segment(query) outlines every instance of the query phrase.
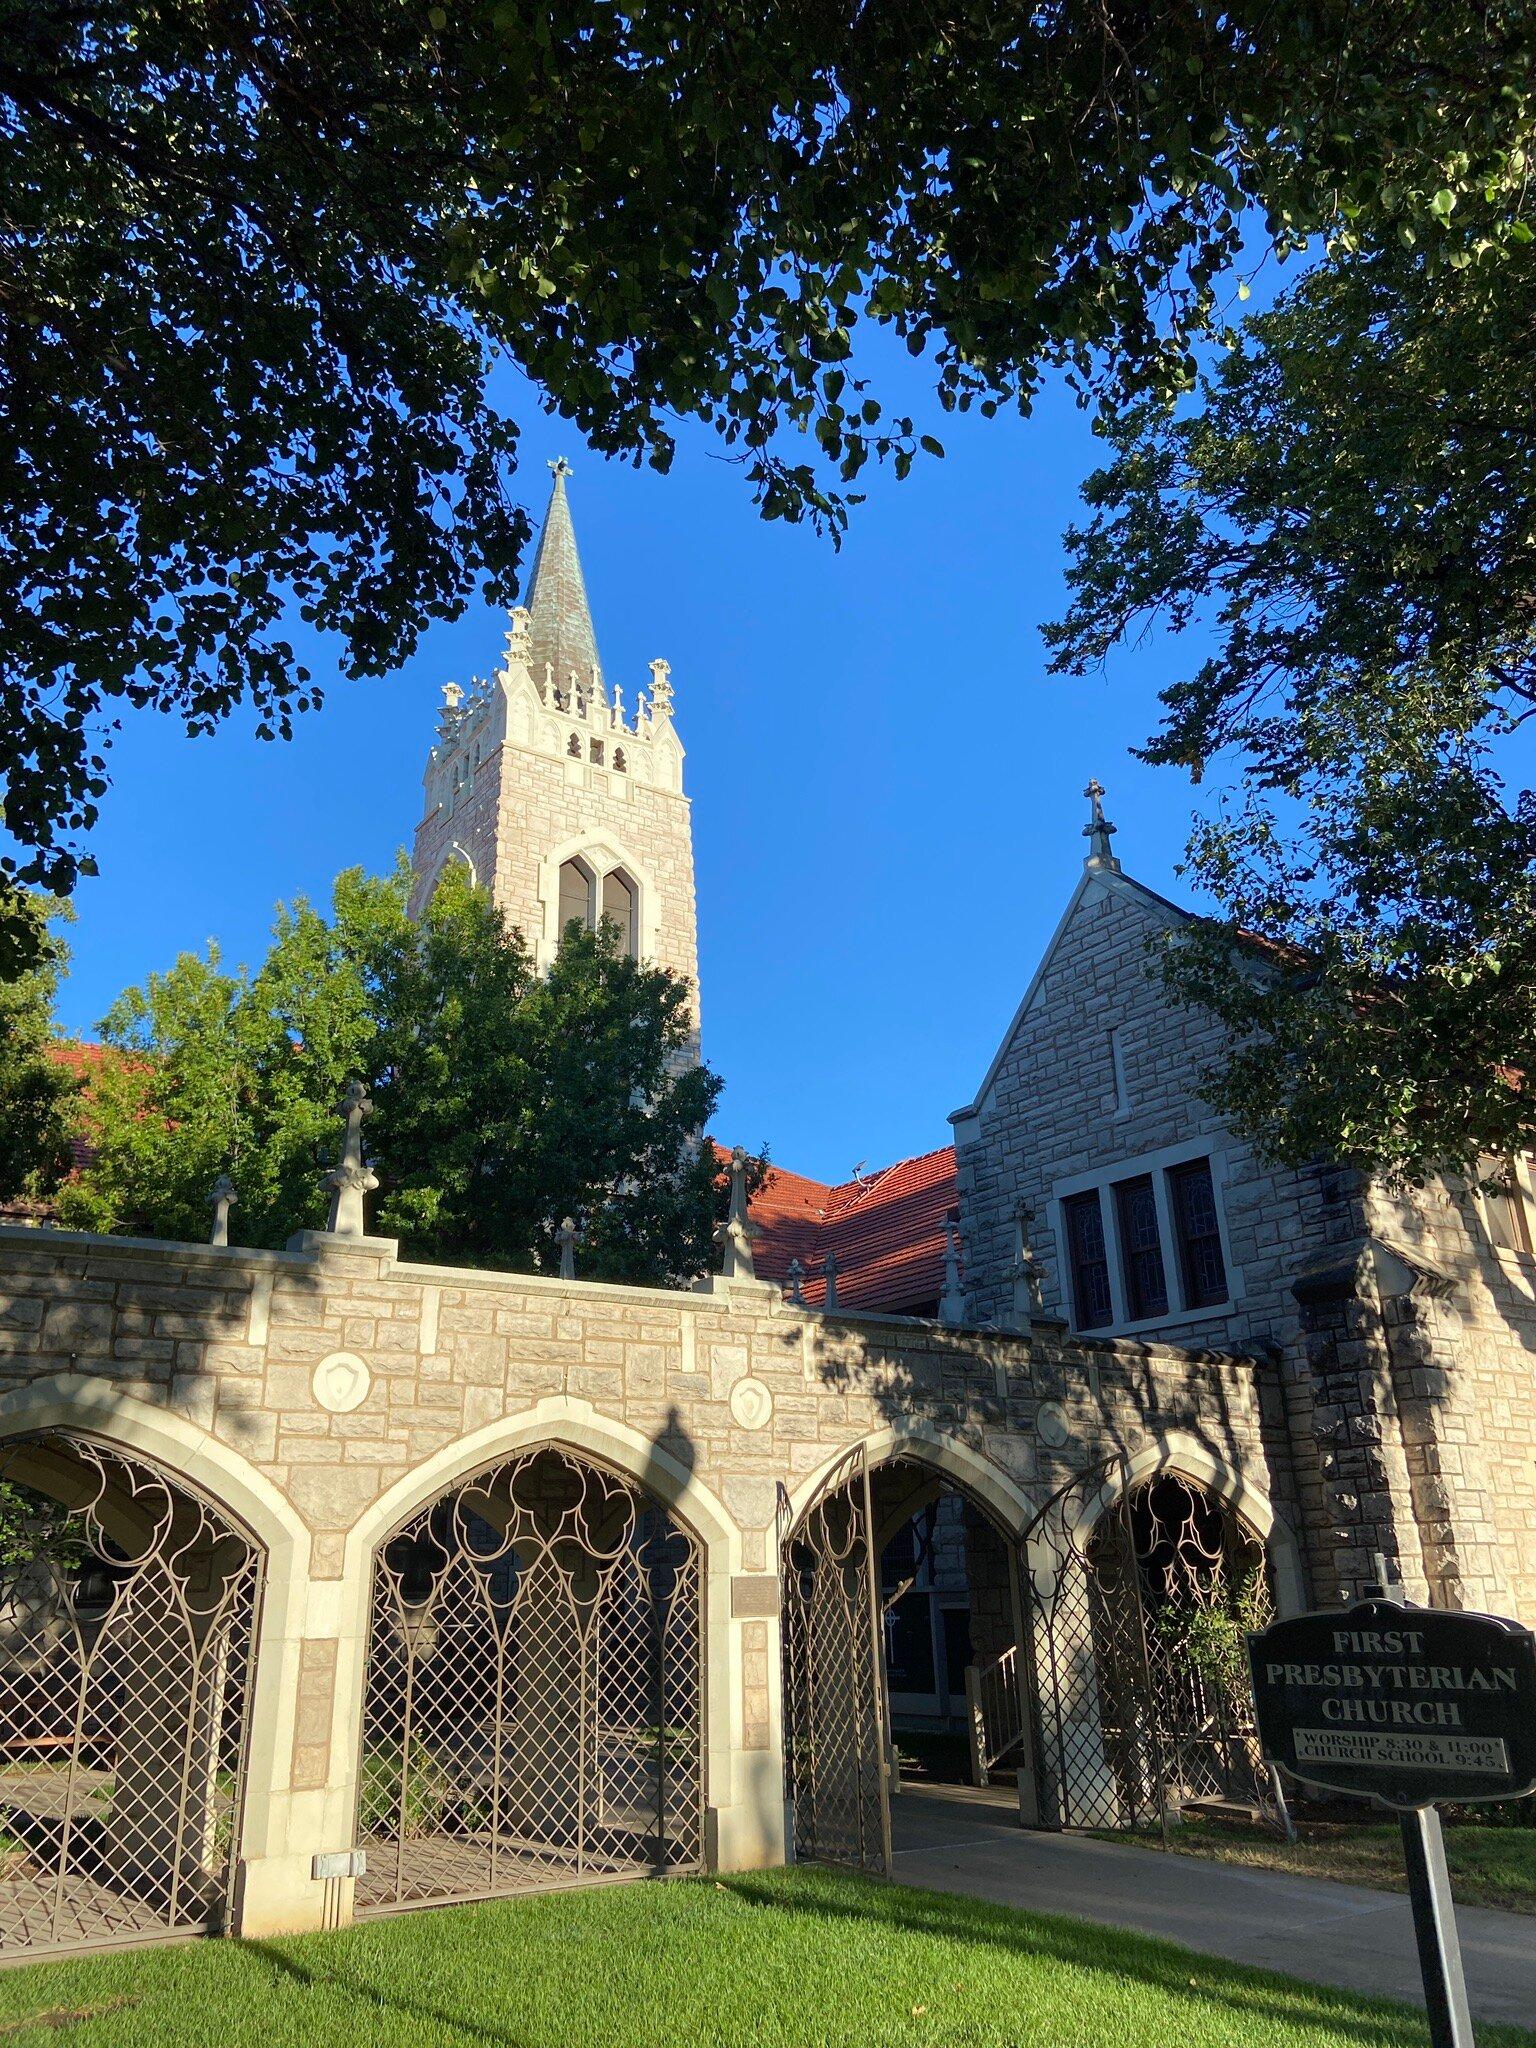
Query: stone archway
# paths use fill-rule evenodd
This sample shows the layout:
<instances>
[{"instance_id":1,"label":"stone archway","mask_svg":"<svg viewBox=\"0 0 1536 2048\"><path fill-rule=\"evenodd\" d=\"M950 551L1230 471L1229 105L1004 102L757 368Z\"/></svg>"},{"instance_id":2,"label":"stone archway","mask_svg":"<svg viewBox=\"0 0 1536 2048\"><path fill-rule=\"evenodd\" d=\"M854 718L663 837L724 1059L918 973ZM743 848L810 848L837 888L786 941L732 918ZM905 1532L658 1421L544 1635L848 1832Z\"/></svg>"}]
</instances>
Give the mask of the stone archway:
<instances>
[{"instance_id":1,"label":"stone archway","mask_svg":"<svg viewBox=\"0 0 1536 2048\"><path fill-rule=\"evenodd\" d=\"M455 1483L398 1523L375 1551L365 1674L356 1836L368 1862L355 1893L358 1913L699 1868L704 1852L703 1553L700 1545L650 1489L589 1453L545 1443L517 1451Z\"/></svg>"},{"instance_id":2,"label":"stone archway","mask_svg":"<svg viewBox=\"0 0 1536 2048\"><path fill-rule=\"evenodd\" d=\"M1026 1535L1036 1744L1035 1815L1046 1826L1127 1829L1156 1826L1205 1800L1269 1810L1274 1792L1259 1751L1246 1663L1245 1636L1273 1615L1275 1578L1261 1523L1267 1503L1205 1460L1197 1477L1165 1444L1132 1461L1116 1454L1072 1479L1046 1504Z\"/></svg>"},{"instance_id":3,"label":"stone archway","mask_svg":"<svg viewBox=\"0 0 1536 2048\"><path fill-rule=\"evenodd\" d=\"M148 1459L78 1430L44 1427L0 1444L0 1955L58 1952L225 1928L229 1923L248 1752L256 1614L265 1558L256 1540L195 1487Z\"/></svg>"},{"instance_id":4,"label":"stone archway","mask_svg":"<svg viewBox=\"0 0 1536 2048\"><path fill-rule=\"evenodd\" d=\"M991 1461L939 1433L886 1431L842 1451L786 1502L781 1528L787 1786L800 1856L870 1869L889 1868L894 1736L953 1738L957 1777L986 1778L993 1764L1015 1767L1028 1745L1016 1542L1029 1514L1026 1495ZM978 1751L978 1676L984 1669L995 1700L991 1728L1003 1730L996 1758Z\"/></svg>"}]
</instances>

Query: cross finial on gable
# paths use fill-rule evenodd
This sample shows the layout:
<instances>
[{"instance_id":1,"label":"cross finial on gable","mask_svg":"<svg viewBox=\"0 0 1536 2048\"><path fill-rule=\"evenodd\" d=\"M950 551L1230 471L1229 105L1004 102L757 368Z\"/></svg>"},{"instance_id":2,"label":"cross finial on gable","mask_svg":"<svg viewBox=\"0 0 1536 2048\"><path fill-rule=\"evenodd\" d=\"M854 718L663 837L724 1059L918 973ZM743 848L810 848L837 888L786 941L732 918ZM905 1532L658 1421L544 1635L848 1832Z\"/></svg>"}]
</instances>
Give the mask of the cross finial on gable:
<instances>
[{"instance_id":1,"label":"cross finial on gable","mask_svg":"<svg viewBox=\"0 0 1536 2048\"><path fill-rule=\"evenodd\" d=\"M1085 788L1084 795L1090 800L1091 810L1089 823L1083 828L1083 834L1090 839L1090 849L1084 865L1091 870L1120 872L1120 863L1113 853L1110 841L1117 828L1106 819L1103 808L1104 788L1094 777Z\"/></svg>"}]
</instances>

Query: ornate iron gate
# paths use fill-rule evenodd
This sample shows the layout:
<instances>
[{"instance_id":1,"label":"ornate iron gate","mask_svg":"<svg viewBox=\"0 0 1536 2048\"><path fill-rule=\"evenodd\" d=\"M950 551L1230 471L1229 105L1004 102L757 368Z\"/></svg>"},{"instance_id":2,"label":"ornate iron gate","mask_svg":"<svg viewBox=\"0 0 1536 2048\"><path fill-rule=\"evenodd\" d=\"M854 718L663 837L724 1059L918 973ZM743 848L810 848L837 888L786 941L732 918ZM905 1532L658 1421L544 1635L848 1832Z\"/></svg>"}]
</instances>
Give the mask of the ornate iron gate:
<instances>
[{"instance_id":1,"label":"ornate iron gate","mask_svg":"<svg viewBox=\"0 0 1536 2048\"><path fill-rule=\"evenodd\" d=\"M702 1581L698 1546L630 1479L562 1451L546 1448L511 1457L420 1511L381 1548L376 1559L363 1722L358 1831L368 1862L355 1894L358 1912L699 1868L703 1850Z\"/></svg>"},{"instance_id":2,"label":"ornate iron gate","mask_svg":"<svg viewBox=\"0 0 1536 2048\"><path fill-rule=\"evenodd\" d=\"M208 1502L142 1461L85 1438L53 1432L0 1445L0 1955L39 1954L225 1927L244 1774L246 1703L261 1570L261 1553Z\"/></svg>"},{"instance_id":3,"label":"ornate iron gate","mask_svg":"<svg viewBox=\"0 0 1536 2048\"><path fill-rule=\"evenodd\" d=\"M1191 1480L1166 1473L1129 1489L1119 1456L1095 1465L1057 1492L1036 1517L1024 1539L1033 1662L1039 1811L1045 1825L1126 1830L1156 1825L1191 1801L1218 1799L1273 1810L1272 1784L1260 1757L1243 1638L1269 1618L1270 1596L1262 1544L1235 1516ZM1095 1507L1103 1510L1082 1539Z\"/></svg>"},{"instance_id":4,"label":"ornate iron gate","mask_svg":"<svg viewBox=\"0 0 1536 2048\"><path fill-rule=\"evenodd\" d=\"M788 1525L787 1501L781 1493L780 1548L783 1614L786 1790L792 1812L797 1857L889 1874L891 1864L887 1726L881 1654L878 1560L873 1556L870 1476L865 1449L859 1445L836 1465L791 1529Z\"/></svg>"}]
</instances>

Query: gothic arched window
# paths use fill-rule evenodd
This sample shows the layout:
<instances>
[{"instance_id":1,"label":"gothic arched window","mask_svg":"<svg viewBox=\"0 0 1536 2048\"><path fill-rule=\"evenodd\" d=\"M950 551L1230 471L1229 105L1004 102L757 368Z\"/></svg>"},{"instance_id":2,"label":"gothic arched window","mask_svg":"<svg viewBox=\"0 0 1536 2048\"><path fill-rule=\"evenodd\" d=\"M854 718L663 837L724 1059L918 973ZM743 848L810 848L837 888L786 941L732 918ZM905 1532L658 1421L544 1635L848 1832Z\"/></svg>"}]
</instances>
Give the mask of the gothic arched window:
<instances>
[{"instance_id":1,"label":"gothic arched window","mask_svg":"<svg viewBox=\"0 0 1536 2048\"><path fill-rule=\"evenodd\" d=\"M620 937L620 949L627 957L634 958L637 952L636 933L636 918L637 898L634 886L622 871L614 870L605 876L602 887L602 917L617 926Z\"/></svg>"},{"instance_id":2,"label":"gothic arched window","mask_svg":"<svg viewBox=\"0 0 1536 2048\"><path fill-rule=\"evenodd\" d=\"M581 862L573 859L562 863L559 872L559 928L561 936L572 921L578 922L585 928L591 928L594 923L594 878Z\"/></svg>"}]
</instances>

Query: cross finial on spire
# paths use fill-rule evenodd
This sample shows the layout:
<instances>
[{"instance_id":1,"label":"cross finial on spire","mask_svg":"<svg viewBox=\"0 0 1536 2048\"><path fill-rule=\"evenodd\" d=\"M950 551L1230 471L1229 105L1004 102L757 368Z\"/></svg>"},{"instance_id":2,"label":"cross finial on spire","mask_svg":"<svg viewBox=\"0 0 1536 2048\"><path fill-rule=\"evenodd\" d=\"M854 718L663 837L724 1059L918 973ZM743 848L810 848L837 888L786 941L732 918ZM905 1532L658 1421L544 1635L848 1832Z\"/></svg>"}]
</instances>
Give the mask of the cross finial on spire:
<instances>
[{"instance_id":1,"label":"cross finial on spire","mask_svg":"<svg viewBox=\"0 0 1536 2048\"><path fill-rule=\"evenodd\" d=\"M1104 787L1093 777L1083 792L1091 804L1090 822L1083 828L1084 836L1089 838L1090 849L1084 864L1089 869L1114 872L1120 872L1120 863L1113 853L1110 841L1117 828L1106 819L1103 808Z\"/></svg>"},{"instance_id":2,"label":"cross finial on spire","mask_svg":"<svg viewBox=\"0 0 1536 2048\"><path fill-rule=\"evenodd\" d=\"M544 523L523 599L528 613L526 646L519 650L536 679L549 664L558 688L563 689L571 670L584 677L601 665L575 536L566 481L572 469L563 456L548 463L553 481Z\"/></svg>"}]
</instances>

